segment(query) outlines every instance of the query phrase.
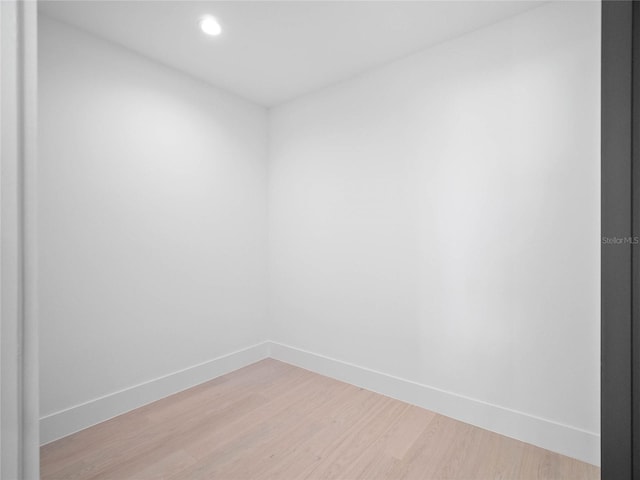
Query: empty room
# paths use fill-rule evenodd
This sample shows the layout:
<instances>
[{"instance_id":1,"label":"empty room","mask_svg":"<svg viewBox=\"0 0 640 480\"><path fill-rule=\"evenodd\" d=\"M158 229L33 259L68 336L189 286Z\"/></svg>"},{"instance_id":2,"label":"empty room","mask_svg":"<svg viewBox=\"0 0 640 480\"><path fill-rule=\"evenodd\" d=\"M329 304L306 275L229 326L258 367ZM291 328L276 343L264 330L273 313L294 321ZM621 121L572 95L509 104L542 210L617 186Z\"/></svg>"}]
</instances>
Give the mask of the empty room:
<instances>
[{"instance_id":1,"label":"empty room","mask_svg":"<svg viewBox=\"0 0 640 480\"><path fill-rule=\"evenodd\" d=\"M37 163L31 174L35 192L26 239L38 260L31 267L37 310L37 439L41 479L601 479L601 133L603 5L595 1L50 1L37 3Z\"/></svg>"}]
</instances>

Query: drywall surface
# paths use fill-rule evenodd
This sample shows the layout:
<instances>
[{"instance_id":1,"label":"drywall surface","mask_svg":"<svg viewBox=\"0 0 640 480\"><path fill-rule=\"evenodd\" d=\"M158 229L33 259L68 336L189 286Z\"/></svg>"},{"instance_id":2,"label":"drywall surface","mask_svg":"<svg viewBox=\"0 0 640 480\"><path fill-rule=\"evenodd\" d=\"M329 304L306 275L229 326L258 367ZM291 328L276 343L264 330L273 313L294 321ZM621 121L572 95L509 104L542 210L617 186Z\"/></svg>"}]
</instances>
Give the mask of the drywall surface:
<instances>
[{"instance_id":1,"label":"drywall surface","mask_svg":"<svg viewBox=\"0 0 640 480\"><path fill-rule=\"evenodd\" d=\"M271 313L273 341L299 349L397 377L590 434L599 433L599 75L600 7L598 2L551 3L276 108L271 112L269 184Z\"/></svg>"},{"instance_id":2,"label":"drywall surface","mask_svg":"<svg viewBox=\"0 0 640 480\"><path fill-rule=\"evenodd\" d=\"M40 89L39 232L40 264L41 412L44 416L186 369L265 340L266 336L266 170L267 110L43 16L40 25Z\"/></svg>"}]
</instances>

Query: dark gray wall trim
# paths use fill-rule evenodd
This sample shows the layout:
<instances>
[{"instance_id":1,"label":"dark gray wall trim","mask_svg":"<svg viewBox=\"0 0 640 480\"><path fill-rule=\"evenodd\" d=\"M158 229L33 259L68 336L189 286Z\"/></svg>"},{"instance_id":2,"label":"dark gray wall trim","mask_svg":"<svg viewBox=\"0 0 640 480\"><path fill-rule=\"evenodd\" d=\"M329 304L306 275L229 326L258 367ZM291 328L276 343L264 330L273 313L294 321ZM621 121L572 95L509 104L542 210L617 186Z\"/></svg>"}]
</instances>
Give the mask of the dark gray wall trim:
<instances>
[{"instance_id":1,"label":"dark gray wall trim","mask_svg":"<svg viewBox=\"0 0 640 480\"><path fill-rule=\"evenodd\" d=\"M601 205L602 245L601 256L602 302L601 311L602 333L601 350L602 358L601 381L602 395L601 412L602 480L631 480L633 476L633 450L632 345L633 341L632 312L637 306L633 299L633 260L632 247L634 226L632 221L634 208L633 188L634 176L640 173L640 168L634 169L632 159L634 153L632 136L633 104L633 22L635 2L621 1L602 1L602 128Z\"/></svg>"},{"instance_id":2,"label":"dark gray wall trim","mask_svg":"<svg viewBox=\"0 0 640 480\"><path fill-rule=\"evenodd\" d=\"M633 242L631 247L632 265L631 294L632 307L631 316L631 343L630 347L632 359L631 373L632 433L632 467L634 479L640 479L640 322L640 246L636 246L636 242L640 239L640 2L633 2L632 25L632 107L631 129L632 135L631 157L632 183L631 187L632 195L631 218Z\"/></svg>"}]
</instances>

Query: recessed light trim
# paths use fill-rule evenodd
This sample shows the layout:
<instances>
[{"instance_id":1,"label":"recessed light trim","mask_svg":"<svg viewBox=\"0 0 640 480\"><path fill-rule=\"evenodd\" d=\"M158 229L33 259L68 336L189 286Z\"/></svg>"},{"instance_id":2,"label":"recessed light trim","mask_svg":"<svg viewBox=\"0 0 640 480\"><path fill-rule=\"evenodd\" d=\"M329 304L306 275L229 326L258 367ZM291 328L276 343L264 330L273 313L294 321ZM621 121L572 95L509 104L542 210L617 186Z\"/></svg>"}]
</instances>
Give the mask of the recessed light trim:
<instances>
[{"instance_id":1,"label":"recessed light trim","mask_svg":"<svg viewBox=\"0 0 640 480\"><path fill-rule=\"evenodd\" d=\"M217 36L221 34L222 30L221 26L216 18L210 15L206 15L201 18L199 22L199 25L202 32L210 36Z\"/></svg>"}]
</instances>

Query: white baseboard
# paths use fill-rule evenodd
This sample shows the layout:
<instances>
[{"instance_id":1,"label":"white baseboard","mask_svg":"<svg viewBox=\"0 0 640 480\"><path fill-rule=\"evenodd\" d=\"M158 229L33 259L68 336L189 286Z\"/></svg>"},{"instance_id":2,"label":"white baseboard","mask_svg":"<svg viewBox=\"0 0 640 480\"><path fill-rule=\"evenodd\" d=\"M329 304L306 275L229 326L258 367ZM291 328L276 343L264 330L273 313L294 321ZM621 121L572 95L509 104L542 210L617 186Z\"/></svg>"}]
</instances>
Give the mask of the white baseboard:
<instances>
[{"instance_id":1,"label":"white baseboard","mask_svg":"<svg viewBox=\"0 0 640 480\"><path fill-rule=\"evenodd\" d=\"M264 359L269 356L269 342L263 342L200 364L90 401L40 418L40 440L42 445L160 399Z\"/></svg>"},{"instance_id":2,"label":"white baseboard","mask_svg":"<svg viewBox=\"0 0 640 480\"><path fill-rule=\"evenodd\" d=\"M598 434L446 391L275 342L267 341L214 359L206 362L46 416L40 419L40 443L45 444L134 409L269 357L424 408L491 431L596 465L600 465L600 438Z\"/></svg>"},{"instance_id":3,"label":"white baseboard","mask_svg":"<svg viewBox=\"0 0 640 480\"><path fill-rule=\"evenodd\" d=\"M388 396L506 436L595 465L600 465L600 435L549 420L463 396L324 356L270 341L269 351L272 358Z\"/></svg>"}]
</instances>

